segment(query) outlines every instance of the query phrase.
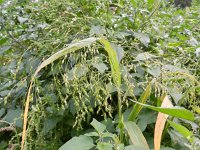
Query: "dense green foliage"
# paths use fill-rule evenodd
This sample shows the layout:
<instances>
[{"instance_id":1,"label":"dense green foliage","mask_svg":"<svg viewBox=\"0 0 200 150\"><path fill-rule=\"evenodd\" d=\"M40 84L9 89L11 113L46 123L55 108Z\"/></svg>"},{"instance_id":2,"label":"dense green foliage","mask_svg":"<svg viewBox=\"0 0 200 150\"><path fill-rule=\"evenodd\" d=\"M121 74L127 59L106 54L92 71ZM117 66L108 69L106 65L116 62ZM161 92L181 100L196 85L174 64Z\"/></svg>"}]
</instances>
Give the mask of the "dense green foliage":
<instances>
[{"instance_id":1,"label":"dense green foliage","mask_svg":"<svg viewBox=\"0 0 200 150\"><path fill-rule=\"evenodd\" d=\"M200 146L200 38L200 0L194 0L191 7L183 9L177 8L166 0L149 0L145 1L133 0L55 0L40 0L36 2L28 0L14 0L10 1L0 0L1 7L0 24L0 144L0 149L20 149L23 126L23 120L25 105L27 101L27 91L31 87L32 89L28 98L30 100L27 129L24 149L72 149L71 146L77 145L76 150L94 148L101 150L108 149L132 149L153 148L154 129L157 115L156 111L170 115L164 129L161 146L173 149L191 149L198 150ZM162 97L167 94L175 107L171 108L161 108ZM42 64L42 67L37 71Z\"/></svg>"}]
</instances>

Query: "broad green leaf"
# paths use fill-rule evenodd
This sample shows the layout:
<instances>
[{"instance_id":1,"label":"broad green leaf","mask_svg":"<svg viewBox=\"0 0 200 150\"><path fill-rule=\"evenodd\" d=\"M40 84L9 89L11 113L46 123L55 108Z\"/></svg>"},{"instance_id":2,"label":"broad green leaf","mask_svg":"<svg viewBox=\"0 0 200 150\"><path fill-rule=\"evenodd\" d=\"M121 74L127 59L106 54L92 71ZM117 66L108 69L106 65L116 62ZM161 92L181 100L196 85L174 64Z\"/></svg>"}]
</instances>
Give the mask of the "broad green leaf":
<instances>
[{"instance_id":1,"label":"broad green leaf","mask_svg":"<svg viewBox=\"0 0 200 150\"><path fill-rule=\"evenodd\" d=\"M10 123L14 123L14 125L20 128L22 128L22 119L20 118L22 111L21 109L17 109L13 110L9 109L11 110L8 110L8 112L3 119L5 121L9 122Z\"/></svg>"},{"instance_id":2,"label":"broad green leaf","mask_svg":"<svg viewBox=\"0 0 200 150\"><path fill-rule=\"evenodd\" d=\"M76 106L75 102L74 104L74 99L72 97L69 101L69 108L70 112L74 115L79 111L80 107ZM65 78L65 77L64 76L64 78Z\"/></svg>"},{"instance_id":3,"label":"broad green leaf","mask_svg":"<svg viewBox=\"0 0 200 150\"><path fill-rule=\"evenodd\" d=\"M149 67L147 70L148 73L157 78L161 75L161 68L159 67Z\"/></svg>"},{"instance_id":4,"label":"broad green leaf","mask_svg":"<svg viewBox=\"0 0 200 150\"><path fill-rule=\"evenodd\" d=\"M131 3L134 8L137 8L137 4L136 0L130 0Z\"/></svg>"},{"instance_id":5,"label":"broad green leaf","mask_svg":"<svg viewBox=\"0 0 200 150\"><path fill-rule=\"evenodd\" d=\"M192 143L194 141L194 137L192 132L190 131L185 127L180 124L178 124L169 120L168 121L168 122L170 125L171 126L186 138Z\"/></svg>"},{"instance_id":6,"label":"broad green leaf","mask_svg":"<svg viewBox=\"0 0 200 150\"><path fill-rule=\"evenodd\" d=\"M11 48L11 46L3 46L1 47L0 48L0 55L2 55L3 54Z\"/></svg>"},{"instance_id":7,"label":"broad green leaf","mask_svg":"<svg viewBox=\"0 0 200 150\"><path fill-rule=\"evenodd\" d=\"M5 109L5 108L1 108L0 111L0 119L4 114L6 110Z\"/></svg>"},{"instance_id":8,"label":"broad green leaf","mask_svg":"<svg viewBox=\"0 0 200 150\"><path fill-rule=\"evenodd\" d=\"M104 132L106 133L103 133L102 137L108 137L112 138L116 137L116 135L108 132Z\"/></svg>"},{"instance_id":9,"label":"broad green leaf","mask_svg":"<svg viewBox=\"0 0 200 150\"><path fill-rule=\"evenodd\" d=\"M87 136L82 135L78 137L74 137L67 142L58 149L60 150L88 150L95 146L93 143L93 142L92 138Z\"/></svg>"},{"instance_id":10,"label":"broad green leaf","mask_svg":"<svg viewBox=\"0 0 200 150\"><path fill-rule=\"evenodd\" d=\"M29 59L26 59L25 63L24 61L24 69L26 70L27 74L32 74L32 72L34 72L39 64L41 63L41 60L38 58L33 57Z\"/></svg>"},{"instance_id":11,"label":"broad green leaf","mask_svg":"<svg viewBox=\"0 0 200 150\"><path fill-rule=\"evenodd\" d=\"M149 36L143 33L137 32L133 32L133 36L139 40L140 40L140 42L146 46L147 48L149 43L150 43L150 39Z\"/></svg>"},{"instance_id":12,"label":"broad green leaf","mask_svg":"<svg viewBox=\"0 0 200 150\"><path fill-rule=\"evenodd\" d=\"M100 150L113 150L113 149L112 146L113 148L112 144L108 143L98 142L97 145L97 149Z\"/></svg>"},{"instance_id":13,"label":"broad green leaf","mask_svg":"<svg viewBox=\"0 0 200 150\"><path fill-rule=\"evenodd\" d=\"M168 64L166 65L164 65L163 68L164 70L172 72L178 72L187 73L188 71L183 69L176 66L175 66Z\"/></svg>"},{"instance_id":14,"label":"broad green leaf","mask_svg":"<svg viewBox=\"0 0 200 150\"><path fill-rule=\"evenodd\" d=\"M77 65L72 69L68 72L66 76L67 76L67 80L72 80L77 79L83 76L89 71L88 67L82 64L81 65Z\"/></svg>"},{"instance_id":15,"label":"broad green leaf","mask_svg":"<svg viewBox=\"0 0 200 150\"><path fill-rule=\"evenodd\" d=\"M5 0L0 0L0 4L2 4L4 1Z\"/></svg>"},{"instance_id":16,"label":"broad green leaf","mask_svg":"<svg viewBox=\"0 0 200 150\"><path fill-rule=\"evenodd\" d=\"M10 92L10 90L5 90L0 92L0 96L4 97L5 96L9 94Z\"/></svg>"},{"instance_id":17,"label":"broad green leaf","mask_svg":"<svg viewBox=\"0 0 200 150\"><path fill-rule=\"evenodd\" d=\"M177 90L176 92L174 88L172 92L169 91L169 93L172 97L175 103L178 104L179 100L181 100L183 97L183 95L180 91L179 94Z\"/></svg>"},{"instance_id":18,"label":"broad green leaf","mask_svg":"<svg viewBox=\"0 0 200 150\"><path fill-rule=\"evenodd\" d=\"M116 145L117 149L118 150L124 150L124 144L118 144Z\"/></svg>"},{"instance_id":19,"label":"broad green leaf","mask_svg":"<svg viewBox=\"0 0 200 150\"><path fill-rule=\"evenodd\" d=\"M135 104L129 116L129 120L128 118L129 121L134 121L140 112L143 106L139 104ZM146 103L147 99L150 95L151 91L151 84L150 84L148 85L147 85L146 89L144 91L138 101L142 103Z\"/></svg>"},{"instance_id":20,"label":"broad green leaf","mask_svg":"<svg viewBox=\"0 0 200 150\"><path fill-rule=\"evenodd\" d=\"M148 108L153 110L156 111L160 112L176 117L192 121L194 120L194 114L190 111L184 108L180 107L175 107L167 108L157 107L145 104L132 100L130 101L134 101L133 102Z\"/></svg>"},{"instance_id":21,"label":"broad green leaf","mask_svg":"<svg viewBox=\"0 0 200 150\"><path fill-rule=\"evenodd\" d=\"M101 26L92 26L90 32L90 36L98 35L102 35L107 33L106 32L105 29Z\"/></svg>"},{"instance_id":22,"label":"broad green leaf","mask_svg":"<svg viewBox=\"0 0 200 150\"><path fill-rule=\"evenodd\" d=\"M29 18L25 18L18 16L17 18L18 20L21 24L27 21L28 19Z\"/></svg>"},{"instance_id":23,"label":"broad green leaf","mask_svg":"<svg viewBox=\"0 0 200 150\"><path fill-rule=\"evenodd\" d=\"M83 135L88 136L94 137L92 136L96 137L94 136L98 136L100 135L96 132L90 132Z\"/></svg>"},{"instance_id":24,"label":"broad green leaf","mask_svg":"<svg viewBox=\"0 0 200 150\"><path fill-rule=\"evenodd\" d=\"M135 59L137 60L137 61L150 59L151 58L156 56L154 55L153 55L147 52L143 52L145 53L141 53L137 55Z\"/></svg>"},{"instance_id":25,"label":"broad green leaf","mask_svg":"<svg viewBox=\"0 0 200 150\"><path fill-rule=\"evenodd\" d=\"M45 118L44 121L43 127L42 131L43 131L45 135L51 130L55 127L59 120L59 118L58 118L54 117L56 118L51 118L49 119Z\"/></svg>"},{"instance_id":26,"label":"broad green leaf","mask_svg":"<svg viewBox=\"0 0 200 150\"><path fill-rule=\"evenodd\" d=\"M148 5L152 6L153 5L155 0L148 0Z\"/></svg>"},{"instance_id":27,"label":"broad green leaf","mask_svg":"<svg viewBox=\"0 0 200 150\"><path fill-rule=\"evenodd\" d=\"M105 63L93 63L92 66L97 69L100 73L104 73L107 69L108 71L108 68Z\"/></svg>"},{"instance_id":28,"label":"broad green leaf","mask_svg":"<svg viewBox=\"0 0 200 150\"><path fill-rule=\"evenodd\" d=\"M149 150L149 146L148 146L147 142L138 126L134 123L136 122L129 121L128 122L124 122L124 126L126 130L127 131L130 138L131 143L136 146L139 146L145 149Z\"/></svg>"},{"instance_id":29,"label":"broad green leaf","mask_svg":"<svg viewBox=\"0 0 200 150\"><path fill-rule=\"evenodd\" d=\"M132 145L128 145L130 146L126 146L124 150L148 150L148 149L140 146Z\"/></svg>"},{"instance_id":30,"label":"broad green leaf","mask_svg":"<svg viewBox=\"0 0 200 150\"><path fill-rule=\"evenodd\" d=\"M159 150L175 150L175 149L167 147L163 147Z\"/></svg>"},{"instance_id":31,"label":"broad green leaf","mask_svg":"<svg viewBox=\"0 0 200 150\"><path fill-rule=\"evenodd\" d=\"M100 135L102 133L106 130L106 126L103 124L99 122L95 119L93 117L93 121L90 123Z\"/></svg>"},{"instance_id":32,"label":"broad green leaf","mask_svg":"<svg viewBox=\"0 0 200 150\"><path fill-rule=\"evenodd\" d=\"M0 45L1 45L7 42L8 38L1 38L0 41Z\"/></svg>"},{"instance_id":33,"label":"broad green leaf","mask_svg":"<svg viewBox=\"0 0 200 150\"><path fill-rule=\"evenodd\" d=\"M143 112L142 110L141 112L137 119L137 124L138 126L142 132L145 131L146 128L148 124L151 124L156 122L157 114L156 112L152 110L147 108L143 108Z\"/></svg>"},{"instance_id":34,"label":"broad green leaf","mask_svg":"<svg viewBox=\"0 0 200 150\"><path fill-rule=\"evenodd\" d=\"M116 131L115 127L115 123L111 118L107 118L101 122L105 125L106 125L106 131L111 132L109 133L114 133Z\"/></svg>"}]
</instances>

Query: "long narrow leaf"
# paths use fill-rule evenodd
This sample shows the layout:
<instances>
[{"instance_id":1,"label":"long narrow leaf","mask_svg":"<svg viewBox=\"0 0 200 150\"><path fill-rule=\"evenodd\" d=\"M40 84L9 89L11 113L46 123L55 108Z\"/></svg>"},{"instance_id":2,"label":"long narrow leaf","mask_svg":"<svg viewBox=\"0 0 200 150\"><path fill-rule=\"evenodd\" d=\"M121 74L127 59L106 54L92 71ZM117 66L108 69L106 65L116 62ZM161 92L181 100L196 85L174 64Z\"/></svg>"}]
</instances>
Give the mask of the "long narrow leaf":
<instances>
[{"instance_id":1,"label":"long narrow leaf","mask_svg":"<svg viewBox=\"0 0 200 150\"><path fill-rule=\"evenodd\" d=\"M133 108L129 116L129 120L128 118L129 121L134 121L138 115L141 110L143 106L139 104L136 103ZM151 91L151 84L148 84L146 88L139 99L138 102L145 103L146 103L147 100L150 95Z\"/></svg>"},{"instance_id":2,"label":"long narrow leaf","mask_svg":"<svg viewBox=\"0 0 200 150\"><path fill-rule=\"evenodd\" d=\"M135 101L131 99L128 100L131 100L133 102L148 108L153 110L156 111L160 112L176 117L192 121L194 121L194 114L190 111L184 108L180 107L175 107L167 108L157 107L145 104Z\"/></svg>"},{"instance_id":3,"label":"long narrow leaf","mask_svg":"<svg viewBox=\"0 0 200 150\"><path fill-rule=\"evenodd\" d=\"M123 139L123 123L122 110L121 99L120 88L119 88L121 85L121 78L120 67L119 63L120 61L118 59L117 52L116 52L108 41L104 39L100 39L99 41L103 44L105 49L108 54L109 59L111 67L111 73L113 81L117 87L118 97L118 113L119 121L118 126L120 130L120 141L124 140Z\"/></svg>"},{"instance_id":4,"label":"long narrow leaf","mask_svg":"<svg viewBox=\"0 0 200 150\"><path fill-rule=\"evenodd\" d=\"M192 143L194 139L193 133L190 131L185 127L181 125L176 123L169 120L168 121L168 122L170 125L171 126L186 138Z\"/></svg>"},{"instance_id":5,"label":"long narrow leaf","mask_svg":"<svg viewBox=\"0 0 200 150\"><path fill-rule=\"evenodd\" d=\"M127 131L129 136L132 143L132 145L139 146L142 148L149 150L149 147L146 140L138 126L134 123L136 122L129 121L128 122L124 122L124 126Z\"/></svg>"},{"instance_id":6,"label":"long narrow leaf","mask_svg":"<svg viewBox=\"0 0 200 150\"><path fill-rule=\"evenodd\" d=\"M162 135L165 125L167 119L169 115L161 113L158 113L158 114L155 126L154 135L154 150L160 150L161 140ZM163 108L166 107L164 108L169 107L173 107L173 106L167 95L166 95L162 101L162 103L161 107Z\"/></svg>"},{"instance_id":7,"label":"long narrow leaf","mask_svg":"<svg viewBox=\"0 0 200 150\"><path fill-rule=\"evenodd\" d=\"M121 84L121 76L119 63L117 55L117 53L112 47L110 43L106 40L102 38L102 39L99 40L104 46L105 49L108 54L111 67L112 72L110 73L112 73L112 77L115 84L119 87Z\"/></svg>"}]
</instances>

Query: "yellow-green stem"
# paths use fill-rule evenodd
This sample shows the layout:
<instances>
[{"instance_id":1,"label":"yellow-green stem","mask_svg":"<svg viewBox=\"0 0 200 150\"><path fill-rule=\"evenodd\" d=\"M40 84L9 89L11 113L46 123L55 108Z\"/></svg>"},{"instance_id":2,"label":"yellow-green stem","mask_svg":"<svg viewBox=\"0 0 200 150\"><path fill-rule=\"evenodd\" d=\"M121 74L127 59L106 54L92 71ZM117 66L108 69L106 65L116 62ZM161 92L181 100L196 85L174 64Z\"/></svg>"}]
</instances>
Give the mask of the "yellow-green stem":
<instances>
[{"instance_id":1,"label":"yellow-green stem","mask_svg":"<svg viewBox=\"0 0 200 150\"><path fill-rule=\"evenodd\" d=\"M124 130L123 123L122 108L121 102L122 104L121 100L121 96L120 89L119 87L117 91L118 93L118 115L119 117L118 118L119 122L118 120L118 125L120 132L120 142L124 142L123 141L124 136L123 131Z\"/></svg>"}]
</instances>

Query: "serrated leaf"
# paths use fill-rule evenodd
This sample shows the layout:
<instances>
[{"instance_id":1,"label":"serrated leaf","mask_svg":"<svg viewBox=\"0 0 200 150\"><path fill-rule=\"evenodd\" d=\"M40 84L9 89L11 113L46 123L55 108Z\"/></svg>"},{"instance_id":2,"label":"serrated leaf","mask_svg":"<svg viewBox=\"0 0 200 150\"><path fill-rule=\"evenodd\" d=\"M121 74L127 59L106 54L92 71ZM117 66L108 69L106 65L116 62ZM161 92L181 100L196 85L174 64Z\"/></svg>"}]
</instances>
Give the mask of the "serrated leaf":
<instances>
[{"instance_id":1,"label":"serrated leaf","mask_svg":"<svg viewBox=\"0 0 200 150\"><path fill-rule=\"evenodd\" d=\"M149 146L148 146L147 142L138 126L134 123L136 122L129 121L128 122L124 122L124 126L126 130L127 131L130 138L131 144L132 142L132 145L138 146L143 148L149 150Z\"/></svg>"},{"instance_id":2,"label":"serrated leaf","mask_svg":"<svg viewBox=\"0 0 200 150\"><path fill-rule=\"evenodd\" d=\"M93 142L92 138L87 136L82 135L78 137L74 137L67 142L58 149L60 150L88 150L95 146L93 143Z\"/></svg>"}]
</instances>

